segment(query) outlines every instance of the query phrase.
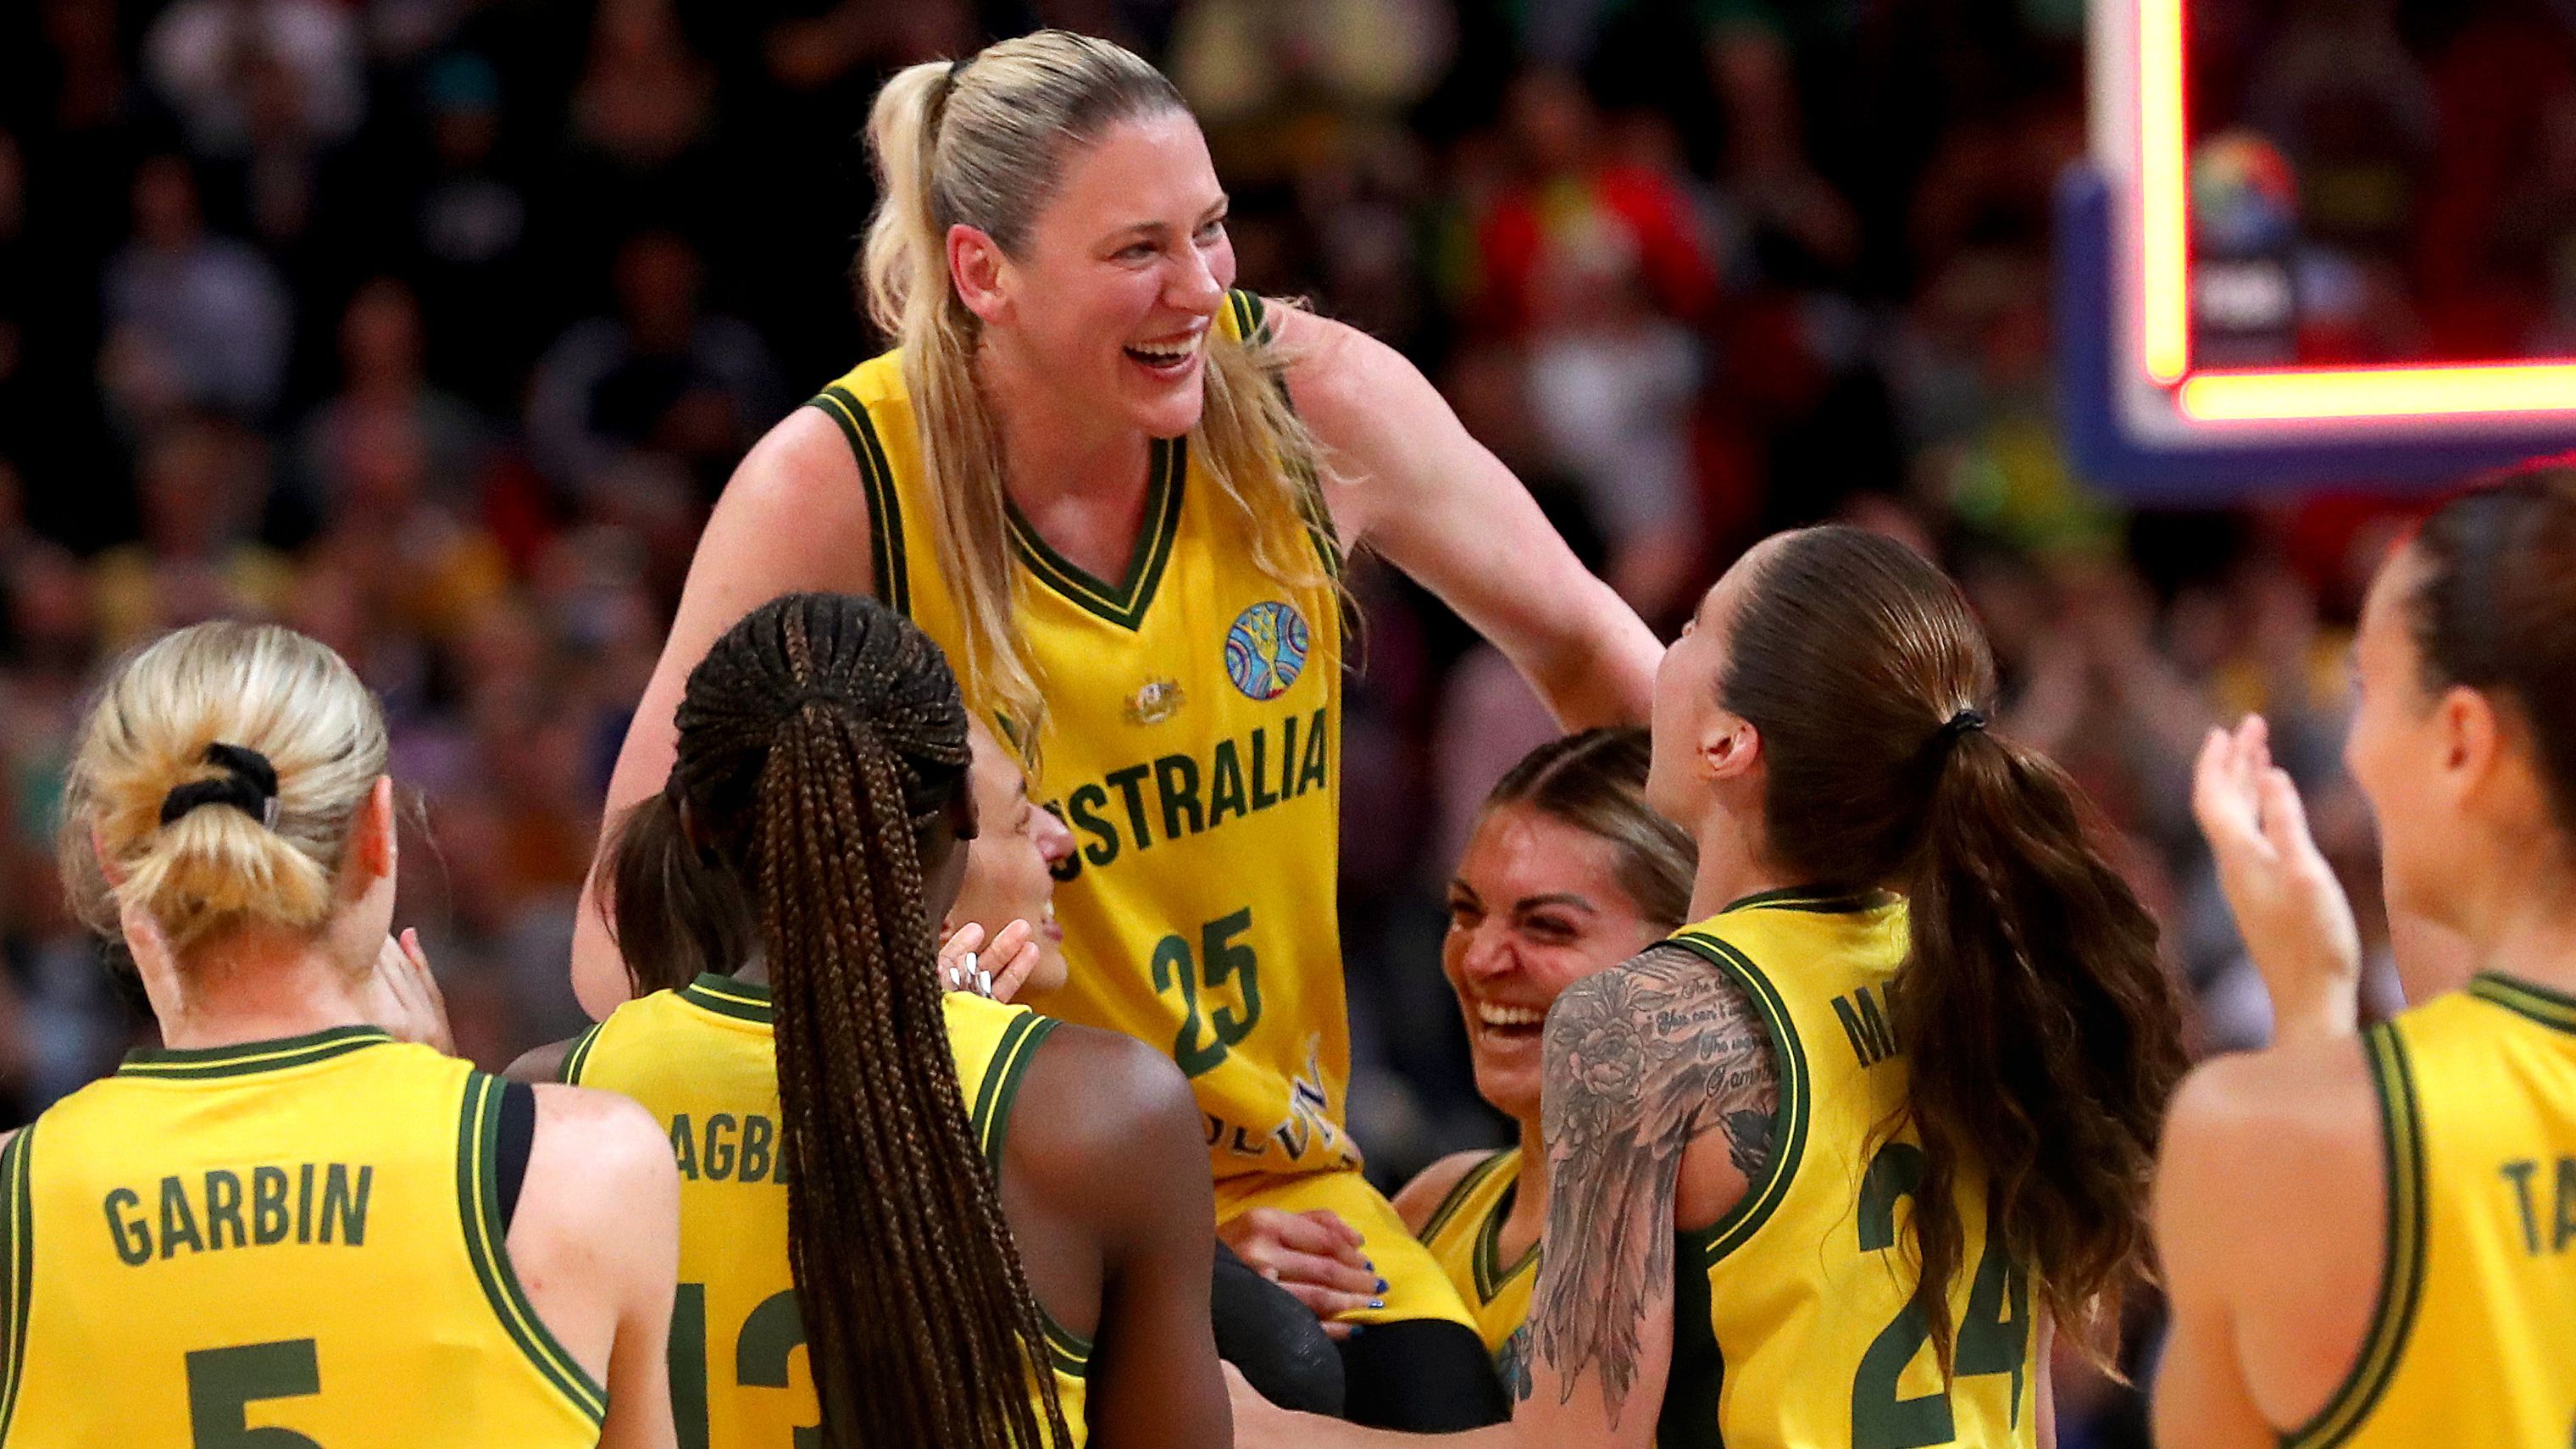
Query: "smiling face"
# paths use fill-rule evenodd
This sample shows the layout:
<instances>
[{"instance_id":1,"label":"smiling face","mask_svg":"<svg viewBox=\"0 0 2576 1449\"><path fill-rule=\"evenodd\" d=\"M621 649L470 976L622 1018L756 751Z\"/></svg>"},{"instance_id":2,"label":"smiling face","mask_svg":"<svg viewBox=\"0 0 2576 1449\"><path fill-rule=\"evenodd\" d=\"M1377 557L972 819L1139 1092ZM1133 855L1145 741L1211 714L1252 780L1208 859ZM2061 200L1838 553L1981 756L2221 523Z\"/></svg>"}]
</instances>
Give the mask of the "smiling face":
<instances>
[{"instance_id":1,"label":"smiling face","mask_svg":"<svg viewBox=\"0 0 2576 1449\"><path fill-rule=\"evenodd\" d=\"M1015 378L1051 389L1080 409L1109 415L1156 437L1180 437L1197 424L1203 402L1204 339L1235 277L1235 259L1224 225L1227 203L1198 125L1186 111L1170 110L1114 124L1066 158L1058 190L1010 257L990 256L991 292L978 292L976 244L951 245L962 288L986 325L986 345L1005 350Z\"/></svg>"},{"instance_id":2,"label":"smiling face","mask_svg":"<svg viewBox=\"0 0 2576 1449\"><path fill-rule=\"evenodd\" d=\"M977 721L970 730L972 756L968 779L981 829L966 853L964 878L948 917L956 926L975 921L986 929L988 940L1015 919L1029 922L1041 958L1022 990L1029 993L1054 991L1064 984L1069 969L1062 949L1063 932L1054 915L1052 867L1069 857L1074 846L1070 831L1054 814L1030 802L1024 773L1010 753Z\"/></svg>"},{"instance_id":3,"label":"smiling face","mask_svg":"<svg viewBox=\"0 0 2576 1449\"><path fill-rule=\"evenodd\" d=\"M1627 960L1666 933L1643 918L1636 903L1618 882L1613 844L1524 804L1503 804L1486 813L1471 837L1450 886L1442 967L1462 1006L1479 1093L1499 1110L1524 1121L1536 1121L1540 1106L1542 1028L1549 1007L1568 984Z\"/></svg>"}]
</instances>

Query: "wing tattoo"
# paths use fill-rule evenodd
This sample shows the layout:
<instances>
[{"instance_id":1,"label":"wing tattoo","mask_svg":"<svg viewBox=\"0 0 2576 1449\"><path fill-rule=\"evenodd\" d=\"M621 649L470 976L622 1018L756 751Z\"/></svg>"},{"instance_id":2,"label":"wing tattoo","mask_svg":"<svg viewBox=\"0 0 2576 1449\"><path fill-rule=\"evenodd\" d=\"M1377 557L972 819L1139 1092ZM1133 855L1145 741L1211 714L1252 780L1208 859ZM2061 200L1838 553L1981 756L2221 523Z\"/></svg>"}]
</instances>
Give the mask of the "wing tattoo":
<instances>
[{"instance_id":1,"label":"wing tattoo","mask_svg":"<svg viewBox=\"0 0 2576 1449\"><path fill-rule=\"evenodd\" d=\"M1646 1313L1674 1289L1674 1202L1682 1153L1696 1135L1723 1132L1732 1162L1752 1180L1769 1168L1779 1080L1769 1035L1740 988L1720 970L1683 948L1660 944L1625 964L1567 987L1548 1016L1544 1048L1543 1128L1550 1160L1550 1194L1542 1268L1525 1348L1561 1375L1563 1403L1582 1371L1598 1369L1612 1429L1636 1380ZM1526 1365L1514 1384L1523 1399L1535 1390Z\"/></svg>"}]
</instances>

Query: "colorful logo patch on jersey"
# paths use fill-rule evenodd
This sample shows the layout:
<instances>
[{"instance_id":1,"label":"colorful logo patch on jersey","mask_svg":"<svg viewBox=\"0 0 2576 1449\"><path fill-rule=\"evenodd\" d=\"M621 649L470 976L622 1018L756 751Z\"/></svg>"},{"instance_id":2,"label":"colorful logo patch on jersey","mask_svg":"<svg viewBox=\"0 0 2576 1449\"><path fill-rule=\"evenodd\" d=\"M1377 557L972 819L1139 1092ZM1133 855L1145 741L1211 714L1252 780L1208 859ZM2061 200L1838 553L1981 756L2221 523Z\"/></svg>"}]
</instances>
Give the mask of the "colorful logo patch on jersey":
<instances>
[{"instance_id":1,"label":"colorful logo patch on jersey","mask_svg":"<svg viewBox=\"0 0 2576 1449\"><path fill-rule=\"evenodd\" d=\"M1231 625L1225 643L1225 665L1229 677L1240 691L1257 702L1275 699L1290 688L1304 668L1310 644L1308 625L1296 609L1285 602L1270 601L1254 604L1243 611Z\"/></svg>"},{"instance_id":2,"label":"colorful logo patch on jersey","mask_svg":"<svg viewBox=\"0 0 2576 1449\"><path fill-rule=\"evenodd\" d=\"M1136 726L1157 724L1174 717L1185 701L1184 692L1176 679L1151 679L1133 693L1125 702L1122 713L1125 721Z\"/></svg>"}]
</instances>

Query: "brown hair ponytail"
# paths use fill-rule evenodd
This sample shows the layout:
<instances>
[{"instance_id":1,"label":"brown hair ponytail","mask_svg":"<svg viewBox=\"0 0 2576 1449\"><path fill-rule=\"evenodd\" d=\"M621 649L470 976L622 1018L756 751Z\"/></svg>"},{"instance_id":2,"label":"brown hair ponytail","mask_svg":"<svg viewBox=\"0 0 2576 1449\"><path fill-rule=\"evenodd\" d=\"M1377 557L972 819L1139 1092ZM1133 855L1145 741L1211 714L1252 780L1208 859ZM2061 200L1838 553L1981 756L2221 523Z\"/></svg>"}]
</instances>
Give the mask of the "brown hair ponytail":
<instances>
[{"instance_id":1,"label":"brown hair ponytail","mask_svg":"<svg viewBox=\"0 0 2576 1449\"><path fill-rule=\"evenodd\" d=\"M1920 1138L1926 1164L1911 1218L1922 1271L1915 1293L1946 1373L1955 1337L1947 1289L1965 1265L1954 1184L1981 1169L1992 1187L1990 1232L2028 1273L2051 1314L2099 1354L2121 1291L2147 1275L2146 1205L2161 1113L2185 1065L2176 992L2156 953L2156 925L2093 843L2076 787L2052 762L1989 731L1976 711L1994 690L1992 655L1957 586L1901 543L1853 528L1827 527L1779 536L1753 556L1729 621L1721 703L1756 726L1766 764L1765 823L1769 855L1805 883L1904 889L1910 906L1910 955L1891 987L1891 1009L1910 1075L1902 1119Z\"/></svg>"},{"instance_id":2,"label":"brown hair ponytail","mask_svg":"<svg viewBox=\"0 0 2576 1449\"><path fill-rule=\"evenodd\" d=\"M949 668L933 643L907 621L867 599L806 593L773 600L726 632L692 674L680 712L675 788L719 856L746 884L771 974L793 1274L829 1443L844 1446L1035 1446L1070 1442L1046 1357L1040 1315L964 1109L934 974L934 915L925 900L924 846L966 789L967 718Z\"/></svg>"}]
</instances>

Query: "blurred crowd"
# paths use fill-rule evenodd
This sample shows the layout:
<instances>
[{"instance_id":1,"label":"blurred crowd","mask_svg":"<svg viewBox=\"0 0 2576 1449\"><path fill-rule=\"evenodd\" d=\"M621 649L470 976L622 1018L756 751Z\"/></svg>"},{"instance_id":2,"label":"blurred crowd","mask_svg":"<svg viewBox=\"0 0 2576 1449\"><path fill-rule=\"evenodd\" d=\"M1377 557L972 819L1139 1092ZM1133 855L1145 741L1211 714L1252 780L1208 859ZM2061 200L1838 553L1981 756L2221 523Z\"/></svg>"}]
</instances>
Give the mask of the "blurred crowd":
<instances>
[{"instance_id":1,"label":"blurred crowd","mask_svg":"<svg viewBox=\"0 0 2576 1449\"><path fill-rule=\"evenodd\" d=\"M1115 35L1160 61L1194 102L1232 194L1241 286L1310 301L1405 348L1606 578L1665 630L1750 539L1830 517L1897 532L1954 568L1988 621L2001 659L2004 727L2054 752L2088 784L2199 999L2205 1046L2259 1041L2267 1023L2186 813L2187 763L2211 722L2262 709L2385 958L2369 824L2337 764L2356 591L2405 512L2366 487L2223 512L2131 513L2072 474L2055 436L2046 283L2051 187L2086 144L2080 0L235 0L21 0L0 8L0 944L0 1094L13 1121L104 1068L149 1021L65 912L51 873L52 820L70 725L97 664L157 630L220 613L278 618L333 644L386 699L399 776L425 803L405 846L403 900L443 977L461 1049L490 1066L575 1024L565 953L606 777L711 500L749 440L876 345L854 314L846 268L872 193L855 132L889 69L1041 22ZM2576 328L2576 39L2543 0L2202 0L2203 73L2204 135L2257 139L2298 168L2293 229L2360 260L2316 283L2424 354L2517 346ZM1387 1176L1501 1130L1472 1096L1455 1009L1436 968L1443 883L1478 797L1551 724L1507 666L1431 598L1364 560L1352 584L1367 617L1345 744L1352 818L1342 897L1360 1064L1354 1128ZM2069 1383L2068 1442L2125 1442L2134 1420Z\"/></svg>"}]
</instances>

